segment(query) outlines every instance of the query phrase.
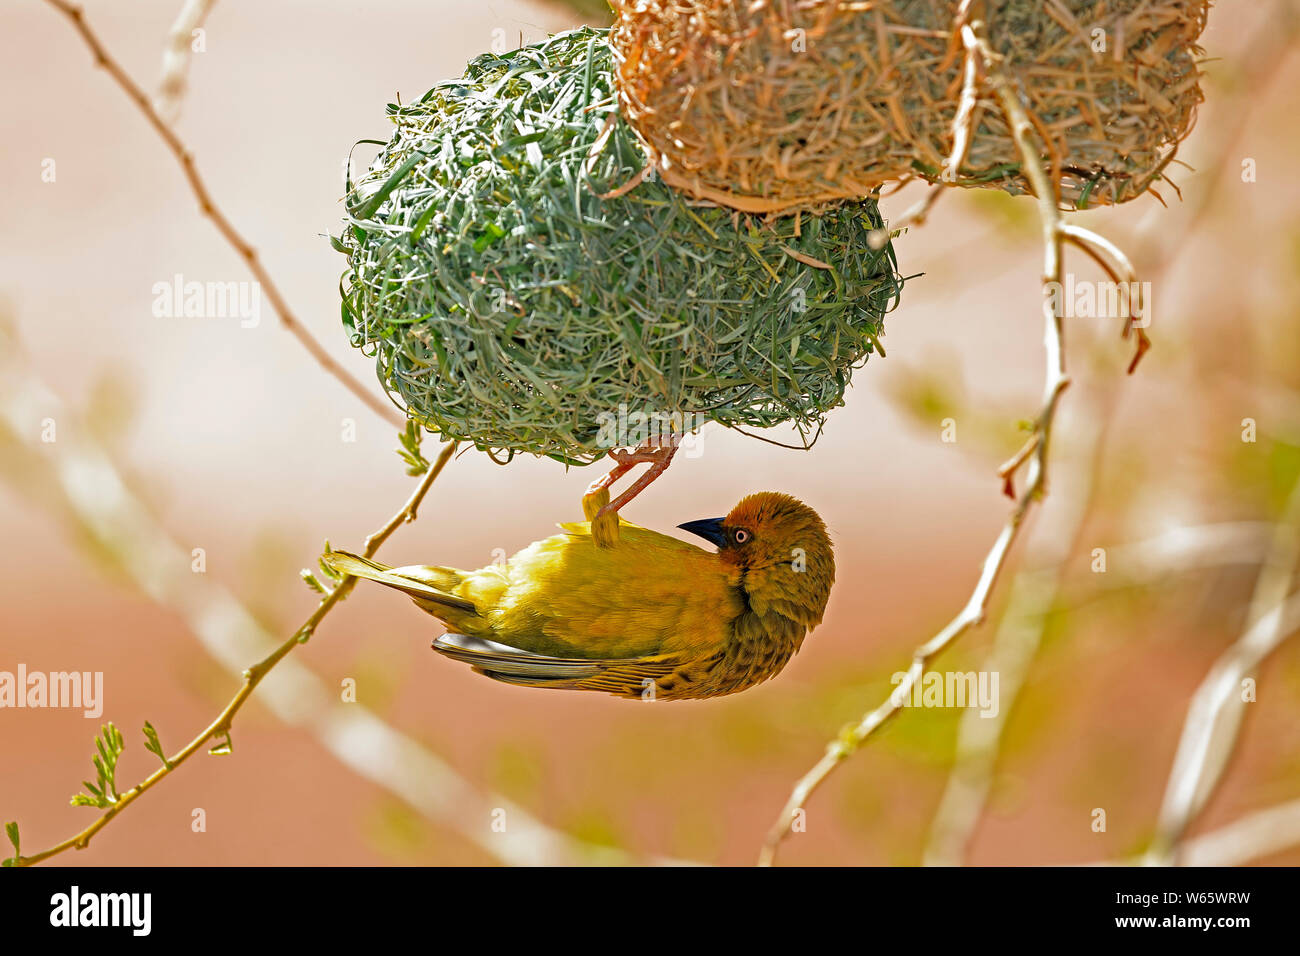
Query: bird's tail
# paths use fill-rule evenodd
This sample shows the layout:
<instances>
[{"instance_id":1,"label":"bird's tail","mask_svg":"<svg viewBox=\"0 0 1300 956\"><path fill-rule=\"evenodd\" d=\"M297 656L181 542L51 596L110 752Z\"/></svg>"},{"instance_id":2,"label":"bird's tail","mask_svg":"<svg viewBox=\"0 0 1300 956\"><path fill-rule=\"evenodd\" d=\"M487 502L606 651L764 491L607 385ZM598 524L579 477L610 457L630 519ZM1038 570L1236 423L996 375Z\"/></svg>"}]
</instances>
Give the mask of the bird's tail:
<instances>
[{"instance_id":1,"label":"bird's tail","mask_svg":"<svg viewBox=\"0 0 1300 956\"><path fill-rule=\"evenodd\" d=\"M375 581L384 585L404 592L422 603L427 602L440 607L475 613L477 608L472 602L456 596L412 576L416 572L434 570L417 568L391 568L350 552L330 550L324 553L322 560L330 567L343 574Z\"/></svg>"}]
</instances>

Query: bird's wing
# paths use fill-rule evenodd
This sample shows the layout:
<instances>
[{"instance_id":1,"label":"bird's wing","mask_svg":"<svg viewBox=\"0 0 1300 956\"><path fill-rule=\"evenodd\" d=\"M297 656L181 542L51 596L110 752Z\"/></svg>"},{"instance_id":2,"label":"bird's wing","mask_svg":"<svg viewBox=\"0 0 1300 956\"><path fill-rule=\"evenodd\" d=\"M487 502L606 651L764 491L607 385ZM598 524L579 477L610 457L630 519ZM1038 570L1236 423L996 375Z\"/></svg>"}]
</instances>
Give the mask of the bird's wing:
<instances>
[{"instance_id":1,"label":"bird's wing","mask_svg":"<svg viewBox=\"0 0 1300 956\"><path fill-rule=\"evenodd\" d=\"M589 660L634 660L673 652L697 656L725 642L735 618L744 612L743 594L715 556L689 543L625 524L616 547L599 549L588 534L580 532L554 536L535 543L510 558L508 563L509 587L490 602L479 598L470 586L463 592L475 598L492 633L471 625L448 622L451 631L474 634L542 655Z\"/></svg>"},{"instance_id":2,"label":"bird's wing","mask_svg":"<svg viewBox=\"0 0 1300 956\"><path fill-rule=\"evenodd\" d=\"M602 691L630 697L640 697L649 681L668 675L680 666L683 661L676 655L661 655L641 658L593 659L553 656L531 652L490 640L448 632L434 641L433 648L445 656L469 665L477 672L496 680L517 685Z\"/></svg>"}]
</instances>

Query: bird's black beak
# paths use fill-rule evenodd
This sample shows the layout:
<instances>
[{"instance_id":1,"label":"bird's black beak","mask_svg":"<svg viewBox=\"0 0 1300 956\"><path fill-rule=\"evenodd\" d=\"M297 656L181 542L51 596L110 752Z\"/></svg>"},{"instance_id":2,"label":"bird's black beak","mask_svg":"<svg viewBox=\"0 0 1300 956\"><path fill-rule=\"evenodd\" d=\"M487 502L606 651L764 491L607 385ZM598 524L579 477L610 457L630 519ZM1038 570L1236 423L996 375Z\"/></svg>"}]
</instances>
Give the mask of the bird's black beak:
<instances>
[{"instance_id":1,"label":"bird's black beak","mask_svg":"<svg viewBox=\"0 0 1300 956\"><path fill-rule=\"evenodd\" d=\"M678 528L699 536L719 547L723 547L727 542L726 535L722 528L724 518L715 518L711 519L702 519L688 522L678 525Z\"/></svg>"}]
</instances>

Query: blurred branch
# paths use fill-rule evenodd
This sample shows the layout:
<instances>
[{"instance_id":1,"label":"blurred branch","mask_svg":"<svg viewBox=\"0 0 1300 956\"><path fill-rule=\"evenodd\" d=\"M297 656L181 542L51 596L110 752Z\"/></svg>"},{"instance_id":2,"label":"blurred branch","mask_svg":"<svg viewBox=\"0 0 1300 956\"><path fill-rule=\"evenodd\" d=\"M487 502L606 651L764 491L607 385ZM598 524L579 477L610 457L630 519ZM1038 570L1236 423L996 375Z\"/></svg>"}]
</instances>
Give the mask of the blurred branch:
<instances>
[{"instance_id":1,"label":"blurred branch","mask_svg":"<svg viewBox=\"0 0 1300 956\"><path fill-rule=\"evenodd\" d=\"M1258 576L1249 611L1246 631L1217 661L1191 700L1146 862L1166 865L1179 862L1180 842L1186 830L1214 793L1234 752L1247 702L1241 685L1278 646L1300 626L1300 593L1287 598L1300 558L1300 481L1293 490L1283 519L1276 529L1272 549Z\"/></svg>"},{"instance_id":2,"label":"blurred branch","mask_svg":"<svg viewBox=\"0 0 1300 956\"><path fill-rule=\"evenodd\" d=\"M985 668L1000 672L1000 708L995 718L984 718L972 710L962 714L955 760L931 829L924 861L929 865L959 864L986 802L1002 734L1029 665L1037 651L1048 614L1057 601L1064 573L1064 558L1074 550L1056 545L1074 537L1065 514L1058 506L1059 528L1049 534L1046 525L1036 530L1031 548L1044 541L1041 558L1029 560L1036 570L1020 572L1013 581L1010 599ZM1236 523L1174 530L1161 538L1112 550L1114 568L1150 576L1157 571L1182 571L1231 563L1255 564L1264 558L1260 544L1269 526L1263 523ZM1273 77L1278 62L1291 48L1289 37L1298 25L1293 10L1284 9L1277 18L1268 17L1246 44L1250 75L1246 91L1237 99L1248 100ZM1210 207L1223 177L1214 175L1193 206L1190 220L1173 245L1155 250L1158 265L1151 281L1162 279L1187 243L1182 239ZM1210 167L1217 172L1241 135L1250 111L1241 109L1230 136L1220 138L1219 152ZM1118 248L1106 250L1124 272L1122 279L1105 260L1096 259L1113 281L1135 281L1134 270ZM1107 575L1108 586L1135 577L1133 573ZM1077 506L1070 510L1080 521L1087 511ZM1145 242L1138 256L1158 243Z\"/></svg>"},{"instance_id":3,"label":"blurred branch","mask_svg":"<svg viewBox=\"0 0 1300 956\"><path fill-rule=\"evenodd\" d=\"M96 65L104 68L144 115L179 163L203 214L209 218L226 241L241 257L267 296L284 328L290 332L325 371L341 383L374 412L400 428L406 418L370 391L329 355L291 310L279 289L262 263L256 250L234 227L214 201L198 171L193 153L155 110L142 90L109 54L88 24L81 8L64 0L46 0L52 7L67 16L94 56Z\"/></svg>"},{"instance_id":4,"label":"blurred branch","mask_svg":"<svg viewBox=\"0 0 1300 956\"><path fill-rule=\"evenodd\" d=\"M195 31L201 28L217 0L184 0L184 4L172 26L163 57L162 72L154 102L155 112L169 124L173 124L177 121L187 85L188 72L191 62Z\"/></svg>"},{"instance_id":5,"label":"blurred branch","mask_svg":"<svg viewBox=\"0 0 1300 956\"><path fill-rule=\"evenodd\" d=\"M1161 577L1236 566L1258 568L1266 558L1275 524L1261 521L1241 521L1177 527L1148 539L1106 548L1108 567L1106 574L1093 576L1092 593L1085 599L1071 603L1058 602L1057 609L1069 611L1101 598L1105 593L1123 589L1147 587ZM1029 573L1050 574L1056 570L1045 567Z\"/></svg>"},{"instance_id":6,"label":"blurred branch","mask_svg":"<svg viewBox=\"0 0 1300 956\"><path fill-rule=\"evenodd\" d=\"M35 442L42 417L64 421L64 437L46 447L64 449L57 463L48 463L49 477L81 524L97 543L118 558L146 592L156 601L175 604L188 612L201 632L217 628L231 633L261 630L237 601L221 592L197 594L198 584L184 579L191 558L156 526L146 508L130 492L105 453L91 443L68 436L68 418L54 394L18 366L11 353L5 372L0 416L16 445ZM313 634L319 623L354 587L357 579L345 577L324 597L302 627L258 663L243 671L244 684L216 719L150 776L116 797L88 828L44 851L15 859L18 866L32 865L72 848L85 849L92 837L141 796L172 773L210 741L228 740L233 720L250 696L278 663ZM365 555L372 556L400 525L414 520L420 503L456 448L449 443L402 508L365 542Z\"/></svg>"},{"instance_id":7,"label":"blurred branch","mask_svg":"<svg viewBox=\"0 0 1300 956\"><path fill-rule=\"evenodd\" d=\"M1183 573L1194 570L1238 564L1257 565L1263 561L1275 526L1271 523L1259 521L1242 521L1178 527L1154 537L1108 549L1111 559L1105 584L1112 587L1117 580L1122 585L1136 580L1142 583L1161 573Z\"/></svg>"},{"instance_id":8,"label":"blurred branch","mask_svg":"<svg viewBox=\"0 0 1300 956\"><path fill-rule=\"evenodd\" d=\"M1064 506L1044 514L1058 516L1051 526L1045 524L1034 531L1032 569L1018 572L1012 582L1009 600L984 669L999 672L999 714L988 719L974 711L962 713L953 767L932 824L924 859L925 865L946 866L962 864L966 847L986 804L1001 738L1042 637L1049 612L1062 607L1059 596L1067 568L1063 559L1077 549L1077 539L1069 549L1056 546L1071 535L1065 530L1087 512L1067 495ZM1097 587L1109 589L1148 585L1159 577L1233 565L1257 566L1265 560L1275 524L1267 522L1226 522L1208 525L1179 527L1152 538L1108 548L1108 573L1097 576Z\"/></svg>"},{"instance_id":9,"label":"blurred branch","mask_svg":"<svg viewBox=\"0 0 1300 956\"><path fill-rule=\"evenodd\" d=\"M1182 844L1181 863L1187 866L1231 866L1244 864L1261 857L1300 845L1300 799L1249 814L1218 829L1188 840Z\"/></svg>"},{"instance_id":10,"label":"blurred branch","mask_svg":"<svg viewBox=\"0 0 1300 956\"><path fill-rule=\"evenodd\" d=\"M1033 570L1020 570L1011 581L1007 606L1002 614L984 670L998 673L998 710L992 717L973 708L965 710L960 719L953 765L932 822L923 861L926 866L960 866L989 794L1003 731L1038 650L1049 613L1057 604L1071 557L1077 549L1079 535L1093 507L1105 440L1119 396L1117 389L1104 393L1104 399L1077 406L1079 419L1070 430L1071 444L1066 458L1054 465L1059 487L1065 487L1054 508L1047 509L1031 535L1026 562Z\"/></svg>"},{"instance_id":11,"label":"blurred branch","mask_svg":"<svg viewBox=\"0 0 1300 956\"><path fill-rule=\"evenodd\" d=\"M1057 601L1066 569L1063 562L1074 549L1063 544L1074 539L1087 510L1076 503L1074 507L1056 508L1057 528L1039 527L1030 546L1041 554L1030 555L1031 571L1018 572L985 668L1000 673L1000 706L997 716L988 719L971 710L962 715L953 767L932 824L924 859L927 865L956 865L960 863L986 803L1002 735L1031 662L1037 652L1048 614ZM1149 575L1156 569L1183 571L1208 563L1217 566L1230 562L1234 556L1251 565L1262 559L1260 530L1269 526L1239 524L1177 529L1162 538L1113 550L1115 569L1136 569ZM1274 76L1274 69L1291 47L1288 36L1296 30L1297 19L1289 8L1276 19L1286 27L1280 31L1270 16L1245 45L1252 75L1241 99L1248 100ZM1223 176L1214 176L1195 201L1188 224L1178 235L1183 238L1211 206ZM1251 111L1242 108L1230 135L1222 139L1212 170L1222 170L1227 155L1241 135ZM1162 279L1187 243L1181 239L1168 247L1155 250L1157 264L1152 283ZM1137 275L1118 248L1109 251L1111 259L1122 264L1123 279L1103 260L1096 260L1113 281L1134 281ZM1112 586L1123 579L1114 573L1105 582ZM1156 242L1143 243L1139 256ZM1087 485L1090 495L1096 480Z\"/></svg>"},{"instance_id":12,"label":"blurred branch","mask_svg":"<svg viewBox=\"0 0 1300 956\"><path fill-rule=\"evenodd\" d=\"M1028 467L1024 489L983 564L978 582L965 607L942 631L916 649L905 676L888 698L854 725L849 724L827 748L823 757L799 780L767 836L759 857L760 866L772 864L800 809L828 776L889 719L895 716L930 662L956 639L984 619L991 594L1029 510L1045 492L1048 450L1059 399L1069 380L1066 374L1060 296L1052 294L1061 284L1063 248L1067 235L1059 208L1057 191L1038 147L1034 146L1034 125L1020 99L1019 92L997 66L999 59L980 35L981 22L964 22L969 4L964 1L956 21L968 58L982 62L988 83L1004 112L1035 197L1041 224L1044 259L1042 278L1042 308L1045 327L1046 377L1043 404L1026 448L1000 469L1008 491L1012 491L1015 474L1023 465ZM1139 358L1145 339L1139 329ZM1043 148L1051 154L1051 143L1043 139ZM1070 233L1072 241L1081 239L1076 229Z\"/></svg>"},{"instance_id":13,"label":"blurred branch","mask_svg":"<svg viewBox=\"0 0 1300 956\"><path fill-rule=\"evenodd\" d=\"M73 417L54 394L28 372L5 342L0 392L0 437L8 445L1 461L12 469L29 468L37 487L54 491L74 524L116 560L149 598L178 612L209 653L223 665L238 672L249 658L261 661L244 672L244 684L214 722L151 775L124 793L85 830L44 851L19 858L27 866L72 848L82 848L119 813L210 742L226 739L234 717L253 692L282 720L311 733L347 767L398 796L417 811L459 833L496 858L510 864L630 862L619 850L587 844L550 828L501 795L478 792L440 758L357 703L342 704L322 679L288 655L352 589L356 579L344 577L288 640L272 636L234 596L204 576L190 573L190 554L175 543L126 484L104 451L69 425ZM402 508L366 540L365 553L372 556L397 528L411 520L456 446L448 444ZM57 443L42 445L37 437L41 420L49 416L61 422ZM509 831L495 834L488 824L492 808L506 809Z\"/></svg>"}]
</instances>

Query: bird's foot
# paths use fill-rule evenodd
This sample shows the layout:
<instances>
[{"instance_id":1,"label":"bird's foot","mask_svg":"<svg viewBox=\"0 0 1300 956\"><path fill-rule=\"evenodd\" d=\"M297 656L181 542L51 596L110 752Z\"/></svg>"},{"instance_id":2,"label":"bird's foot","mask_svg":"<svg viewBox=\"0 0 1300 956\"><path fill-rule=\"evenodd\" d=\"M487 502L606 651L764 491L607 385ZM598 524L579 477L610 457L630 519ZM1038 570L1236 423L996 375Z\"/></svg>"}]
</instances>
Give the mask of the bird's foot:
<instances>
[{"instance_id":1,"label":"bird's foot","mask_svg":"<svg viewBox=\"0 0 1300 956\"><path fill-rule=\"evenodd\" d=\"M598 517L615 514L649 486L655 480L665 472L677 450L680 436L671 435L666 437L648 440L633 450L614 449L609 454L616 464L609 472L590 486L585 497L589 498L603 491L607 492L610 486L639 464L647 464L651 466L625 491L616 498L603 505L598 512Z\"/></svg>"}]
</instances>

